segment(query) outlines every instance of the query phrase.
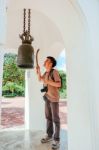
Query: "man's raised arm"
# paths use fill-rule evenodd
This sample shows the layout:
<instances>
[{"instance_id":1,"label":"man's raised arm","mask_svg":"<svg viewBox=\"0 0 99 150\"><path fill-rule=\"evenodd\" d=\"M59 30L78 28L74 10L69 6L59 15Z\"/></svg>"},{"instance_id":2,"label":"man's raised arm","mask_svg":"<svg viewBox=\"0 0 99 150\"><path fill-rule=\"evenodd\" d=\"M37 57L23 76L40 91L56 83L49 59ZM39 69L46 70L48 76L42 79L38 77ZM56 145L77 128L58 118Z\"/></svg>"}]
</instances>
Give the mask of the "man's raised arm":
<instances>
[{"instance_id":1,"label":"man's raised arm","mask_svg":"<svg viewBox=\"0 0 99 150\"><path fill-rule=\"evenodd\" d=\"M41 81L43 77L44 76L41 76L40 66L37 66L36 68L36 72L38 76L38 80Z\"/></svg>"}]
</instances>

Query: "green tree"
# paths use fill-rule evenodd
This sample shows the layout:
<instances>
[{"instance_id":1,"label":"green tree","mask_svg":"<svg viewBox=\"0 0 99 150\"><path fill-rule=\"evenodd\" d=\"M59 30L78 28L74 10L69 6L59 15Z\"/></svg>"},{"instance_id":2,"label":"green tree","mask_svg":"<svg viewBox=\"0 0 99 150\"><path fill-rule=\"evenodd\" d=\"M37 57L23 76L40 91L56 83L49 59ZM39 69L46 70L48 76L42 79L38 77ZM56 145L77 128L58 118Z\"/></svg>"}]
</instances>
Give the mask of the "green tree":
<instances>
[{"instance_id":1,"label":"green tree","mask_svg":"<svg viewBox=\"0 0 99 150\"><path fill-rule=\"evenodd\" d=\"M22 95L25 95L23 93L25 92L22 90L20 89L25 89L25 71L17 67L16 62L17 55L9 53L7 54L5 54L4 59L3 75L3 93L7 92L6 91L6 90L5 89L9 88L9 90L7 90L8 93L8 91L14 93L15 93L15 91L18 95L19 92L17 92L18 91L19 91L18 89L19 86L20 91L22 91ZM16 89L18 90L16 91L15 88Z\"/></svg>"},{"instance_id":2,"label":"green tree","mask_svg":"<svg viewBox=\"0 0 99 150\"><path fill-rule=\"evenodd\" d=\"M66 94L67 85L66 78L66 74L63 70L59 70L59 75L60 73L62 87L60 89L60 97L62 98L66 98L67 92Z\"/></svg>"}]
</instances>

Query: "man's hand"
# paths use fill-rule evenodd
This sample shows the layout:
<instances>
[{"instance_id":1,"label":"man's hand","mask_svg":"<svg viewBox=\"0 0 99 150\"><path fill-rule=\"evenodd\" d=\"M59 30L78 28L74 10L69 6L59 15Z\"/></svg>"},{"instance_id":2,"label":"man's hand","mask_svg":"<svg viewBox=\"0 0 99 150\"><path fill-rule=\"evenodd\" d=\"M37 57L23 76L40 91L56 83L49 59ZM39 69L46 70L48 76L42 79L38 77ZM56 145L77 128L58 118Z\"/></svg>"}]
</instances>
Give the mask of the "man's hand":
<instances>
[{"instance_id":1,"label":"man's hand","mask_svg":"<svg viewBox=\"0 0 99 150\"><path fill-rule=\"evenodd\" d=\"M40 68L39 64L36 68L36 72L38 76L38 80L41 81L42 76L41 75Z\"/></svg>"},{"instance_id":2,"label":"man's hand","mask_svg":"<svg viewBox=\"0 0 99 150\"><path fill-rule=\"evenodd\" d=\"M41 81L45 84L49 83L48 82L48 80L46 79L43 78L45 77L41 77Z\"/></svg>"}]
</instances>

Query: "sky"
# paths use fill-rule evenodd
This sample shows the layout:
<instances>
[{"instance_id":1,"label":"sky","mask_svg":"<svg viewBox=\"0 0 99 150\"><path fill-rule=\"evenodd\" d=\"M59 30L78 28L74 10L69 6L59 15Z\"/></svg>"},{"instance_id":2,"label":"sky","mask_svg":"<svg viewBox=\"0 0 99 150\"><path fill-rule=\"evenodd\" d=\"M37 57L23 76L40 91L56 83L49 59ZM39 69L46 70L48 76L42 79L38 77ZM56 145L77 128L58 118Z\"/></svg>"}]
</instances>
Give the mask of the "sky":
<instances>
[{"instance_id":1,"label":"sky","mask_svg":"<svg viewBox=\"0 0 99 150\"><path fill-rule=\"evenodd\" d=\"M60 70L64 70L66 73L66 59L65 48L61 53L57 60L57 64L56 68Z\"/></svg>"}]
</instances>

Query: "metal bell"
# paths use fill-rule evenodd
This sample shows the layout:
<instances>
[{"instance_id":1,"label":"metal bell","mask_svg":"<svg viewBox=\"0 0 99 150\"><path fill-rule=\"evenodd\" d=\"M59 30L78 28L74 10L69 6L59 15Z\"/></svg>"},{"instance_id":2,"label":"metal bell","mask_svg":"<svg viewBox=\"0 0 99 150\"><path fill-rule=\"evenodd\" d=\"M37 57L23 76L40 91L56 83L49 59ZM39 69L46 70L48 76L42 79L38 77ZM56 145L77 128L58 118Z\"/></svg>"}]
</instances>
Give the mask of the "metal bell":
<instances>
[{"instance_id":1,"label":"metal bell","mask_svg":"<svg viewBox=\"0 0 99 150\"><path fill-rule=\"evenodd\" d=\"M19 36L22 41L22 45L19 46L18 52L17 63L18 67L25 69L33 68L34 66L34 49L31 44L34 39L33 38L30 34L30 19L31 11L32 10L28 9L28 30L26 30L26 9L24 9L23 12L24 12L23 17L23 34L19 35Z\"/></svg>"},{"instance_id":2,"label":"metal bell","mask_svg":"<svg viewBox=\"0 0 99 150\"><path fill-rule=\"evenodd\" d=\"M31 44L33 40L33 37L27 32L29 31L25 31L22 35L19 35L22 41L22 45L19 46L18 52L17 63L18 67L25 69L34 68L34 49Z\"/></svg>"}]
</instances>

